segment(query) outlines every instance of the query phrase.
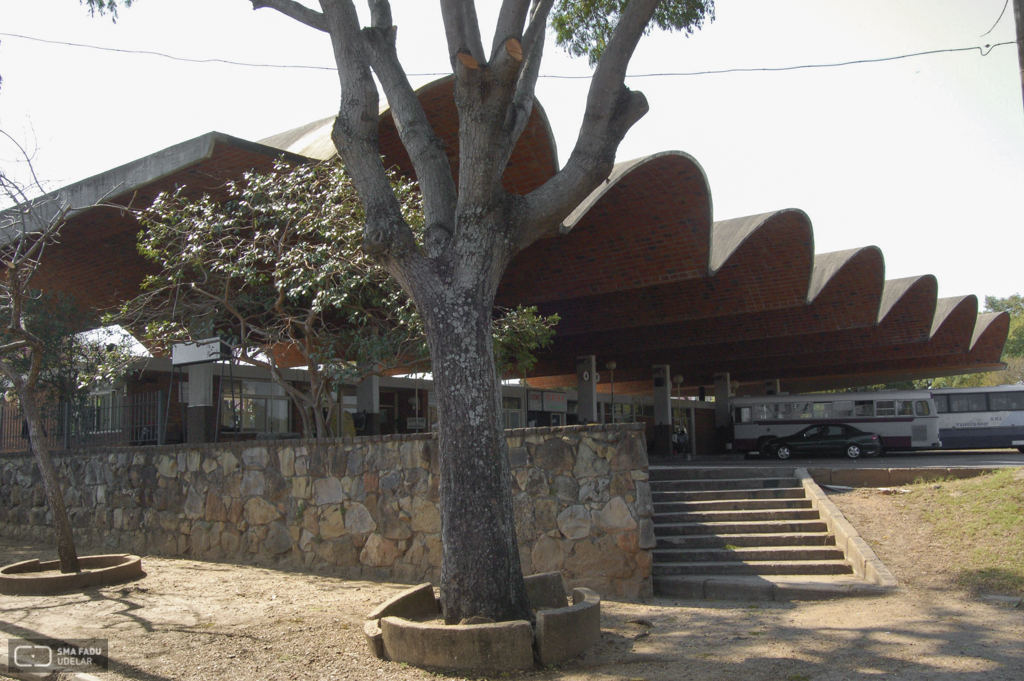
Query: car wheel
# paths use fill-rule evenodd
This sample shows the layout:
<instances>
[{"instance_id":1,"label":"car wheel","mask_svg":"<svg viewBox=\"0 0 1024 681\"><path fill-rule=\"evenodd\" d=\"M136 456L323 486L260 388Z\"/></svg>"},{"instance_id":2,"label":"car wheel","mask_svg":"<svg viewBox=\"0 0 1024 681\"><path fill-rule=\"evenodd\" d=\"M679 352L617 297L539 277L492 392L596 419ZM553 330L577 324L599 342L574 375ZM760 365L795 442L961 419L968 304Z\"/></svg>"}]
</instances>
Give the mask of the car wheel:
<instances>
[{"instance_id":1,"label":"car wheel","mask_svg":"<svg viewBox=\"0 0 1024 681\"><path fill-rule=\"evenodd\" d=\"M775 453L776 457L781 460L786 460L792 457L792 451L787 445L783 445L778 447Z\"/></svg>"},{"instance_id":2,"label":"car wheel","mask_svg":"<svg viewBox=\"0 0 1024 681\"><path fill-rule=\"evenodd\" d=\"M846 450L846 454L848 458L852 459L856 459L861 457L862 451L859 445L855 444L850 444Z\"/></svg>"}]
</instances>

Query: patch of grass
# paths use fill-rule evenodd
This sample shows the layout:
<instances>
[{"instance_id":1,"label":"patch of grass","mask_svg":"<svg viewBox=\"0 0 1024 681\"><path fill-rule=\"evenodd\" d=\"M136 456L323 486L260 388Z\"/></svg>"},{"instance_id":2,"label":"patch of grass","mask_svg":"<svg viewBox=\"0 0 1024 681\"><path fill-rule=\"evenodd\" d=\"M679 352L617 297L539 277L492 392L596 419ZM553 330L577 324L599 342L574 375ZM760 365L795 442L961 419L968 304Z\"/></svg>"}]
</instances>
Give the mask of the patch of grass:
<instances>
[{"instance_id":1,"label":"patch of grass","mask_svg":"<svg viewBox=\"0 0 1024 681\"><path fill-rule=\"evenodd\" d=\"M992 474L960 480L946 480L939 484L934 481L913 485L913 494L901 496L900 505L908 511L915 511L931 524L935 535L952 549L958 563L956 570L958 583L974 592L1024 597L1024 469L1004 469Z\"/></svg>"}]
</instances>

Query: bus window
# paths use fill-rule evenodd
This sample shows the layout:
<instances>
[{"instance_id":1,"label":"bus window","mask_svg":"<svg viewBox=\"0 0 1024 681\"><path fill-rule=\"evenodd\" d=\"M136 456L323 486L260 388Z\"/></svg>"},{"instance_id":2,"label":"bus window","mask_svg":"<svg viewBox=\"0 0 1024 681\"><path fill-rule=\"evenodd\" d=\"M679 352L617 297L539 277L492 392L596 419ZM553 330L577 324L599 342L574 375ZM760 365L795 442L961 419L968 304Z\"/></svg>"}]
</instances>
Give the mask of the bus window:
<instances>
[{"instance_id":1,"label":"bus window","mask_svg":"<svg viewBox=\"0 0 1024 681\"><path fill-rule=\"evenodd\" d=\"M1009 402L1007 407L1011 410L1024 410L1024 392L1015 392L1011 393L1008 393Z\"/></svg>"},{"instance_id":2,"label":"bus window","mask_svg":"<svg viewBox=\"0 0 1024 681\"><path fill-rule=\"evenodd\" d=\"M913 416L913 402L909 400L901 400L897 402L897 414L901 416Z\"/></svg>"},{"instance_id":3,"label":"bus window","mask_svg":"<svg viewBox=\"0 0 1024 681\"><path fill-rule=\"evenodd\" d=\"M809 419L813 417L812 404L810 403L803 402L792 404L792 418Z\"/></svg>"},{"instance_id":4,"label":"bus window","mask_svg":"<svg viewBox=\"0 0 1024 681\"><path fill-rule=\"evenodd\" d=\"M752 417L754 421L763 421L770 420L771 416L770 405L759 404L753 406L753 415Z\"/></svg>"},{"instance_id":5,"label":"bus window","mask_svg":"<svg viewBox=\"0 0 1024 681\"><path fill-rule=\"evenodd\" d=\"M944 395L933 395L933 399L935 403L937 413L947 413L951 410L949 408L949 403L948 396Z\"/></svg>"},{"instance_id":6,"label":"bus window","mask_svg":"<svg viewBox=\"0 0 1024 681\"><path fill-rule=\"evenodd\" d=\"M957 413L966 412L970 410L969 407L968 395L949 395L949 402L950 412Z\"/></svg>"},{"instance_id":7,"label":"bus window","mask_svg":"<svg viewBox=\"0 0 1024 681\"><path fill-rule=\"evenodd\" d=\"M735 409L734 420L737 423L747 423L751 421L751 411L750 407L740 407Z\"/></svg>"},{"instance_id":8,"label":"bus window","mask_svg":"<svg viewBox=\"0 0 1024 681\"><path fill-rule=\"evenodd\" d=\"M832 419L832 403L828 402L821 402L819 403L814 403L812 407L813 411L813 418L818 420L823 419Z\"/></svg>"},{"instance_id":9,"label":"bus window","mask_svg":"<svg viewBox=\"0 0 1024 681\"><path fill-rule=\"evenodd\" d=\"M874 416L874 403L871 401L857 401L855 404L856 417L869 417Z\"/></svg>"},{"instance_id":10,"label":"bus window","mask_svg":"<svg viewBox=\"0 0 1024 681\"><path fill-rule=\"evenodd\" d=\"M1005 393L995 393L988 396L990 408L993 411L1007 411L1009 407L1009 395Z\"/></svg>"},{"instance_id":11,"label":"bus window","mask_svg":"<svg viewBox=\"0 0 1024 681\"><path fill-rule=\"evenodd\" d=\"M896 405L894 400L880 400L875 402L875 416L896 416Z\"/></svg>"},{"instance_id":12,"label":"bus window","mask_svg":"<svg viewBox=\"0 0 1024 681\"><path fill-rule=\"evenodd\" d=\"M775 413L774 415L776 420L785 420L790 418L791 405L787 403L779 403L774 405L775 409Z\"/></svg>"},{"instance_id":13,"label":"bus window","mask_svg":"<svg viewBox=\"0 0 1024 681\"><path fill-rule=\"evenodd\" d=\"M853 401L837 401L833 403L833 408L834 414L837 419L841 418L852 417L854 414L854 405Z\"/></svg>"},{"instance_id":14,"label":"bus window","mask_svg":"<svg viewBox=\"0 0 1024 681\"><path fill-rule=\"evenodd\" d=\"M969 409L973 412L981 412L988 411L986 396L985 394L968 394Z\"/></svg>"},{"instance_id":15,"label":"bus window","mask_svg":"<svg viewBox=\"0 0 1024 681\"><path fill-rule=\"evenodd\" d=\"M916 415L919 416L930 416L930 409L929 405L927 401L915 401Z\"/></svg>"}]
</instances>

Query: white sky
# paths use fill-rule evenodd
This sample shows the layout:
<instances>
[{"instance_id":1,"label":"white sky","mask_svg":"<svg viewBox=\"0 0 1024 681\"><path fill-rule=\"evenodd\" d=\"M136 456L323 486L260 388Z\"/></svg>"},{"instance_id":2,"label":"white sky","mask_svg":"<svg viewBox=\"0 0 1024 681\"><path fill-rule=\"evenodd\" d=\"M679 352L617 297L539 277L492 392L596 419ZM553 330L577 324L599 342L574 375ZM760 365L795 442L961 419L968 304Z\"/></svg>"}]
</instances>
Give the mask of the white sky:
<instances>
[{"instance_id":1,"label":"white sky","mask_svg":"<svg viewBox=\"0 0 1024 681\"><path fill-rule=\"evenodd\" d=\"M717 220L796 206L811 216L818 253L877 244L885 253L888 279L930 273L938 276L941 296L1024 293L1020 274L1024 245L1024 107L1015 47L995 48L986 58L975 52L935 55L885 63L785 72L629 79L629 85L646 93L652 109L620 145L619 161L673 148L695 155L709 177ZM213 130L255 140L331 114L337 107L337 78L331 70L272 69L177 62L162 58L51 45L0 35L0 127L34 146L36 171L56 188ZM634 74L829 63L1015 40L1011 7L990 35L981 37L997 19L1005 0L720 0L716 21L695 35L655 34L642 41L629 72ZM268 9L252 11L248 0L139 0L113 25L108 18L90 18L76 0L0 2L0 32L59 41L249 62L332 66L329 38ZM402 59L409 73L449 72L437 4L428 0L392 0ZM537 93L550 118L563 162L574 142L589 81L541 78ZM586 75L589 67L549 45L543 75ZM489 46L495 0L479 2L485 42ZM437 76L413 77L416 86Z\"/></svg>"}]
</instances>

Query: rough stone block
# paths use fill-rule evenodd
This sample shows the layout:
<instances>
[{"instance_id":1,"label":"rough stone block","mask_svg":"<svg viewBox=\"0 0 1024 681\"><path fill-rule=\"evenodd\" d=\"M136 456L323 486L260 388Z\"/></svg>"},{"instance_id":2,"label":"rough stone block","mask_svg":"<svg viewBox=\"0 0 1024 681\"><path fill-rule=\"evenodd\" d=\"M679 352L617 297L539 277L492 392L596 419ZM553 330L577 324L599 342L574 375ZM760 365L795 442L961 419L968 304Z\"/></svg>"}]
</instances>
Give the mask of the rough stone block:
<instances>
[{"instance_id":1,"label":"rough stone block","mask_svg":"<svg viewBox=\"0 0 1024 681\"><path fill-rule=\"evenodd\" d=\"M437 604L432 585L428 583L424 583L404 591L380 605L367 615L367 619L376 621L383 617L394 616L410 619L434 615L438 613Z\"/></svg>"},{"instance_id":2,"label":"rough stone block","mask_svg":"<svg viewBox=\"0 0 1024 681\"><path fill-rule=\"evenodd\" d=\"M527 576L524 579L529 600L532 608L558 609L567 607L568 604L560 570Z\"/></svg>"},{"instance_id":3,"label":"rough stone block","mask_svg":"<svg viewBox=\"0 0 1024 681\"><path fill-rule=\"evenodd\" d=\"M542 666L559 664L574 657L599 641L600 637L600 598L594 591L584 588L573 589L573 605L559 609L538 611L537 616L536 632L535 636L538 659Z\"/></svg>"},{"instance_id":4,"label":"rough stone block","mask_svg":"<svg viewBox=\"0 0 1024 681\"><path fill-rule=\"evenodd\" d=\"M440 623L418 623L396 617L384 617L380 622L387 659L416 666L448 669L504 672L533 668L533 630L528 621L518 621L483 624L446 626Z\"/></svg>"}]
</instances>

